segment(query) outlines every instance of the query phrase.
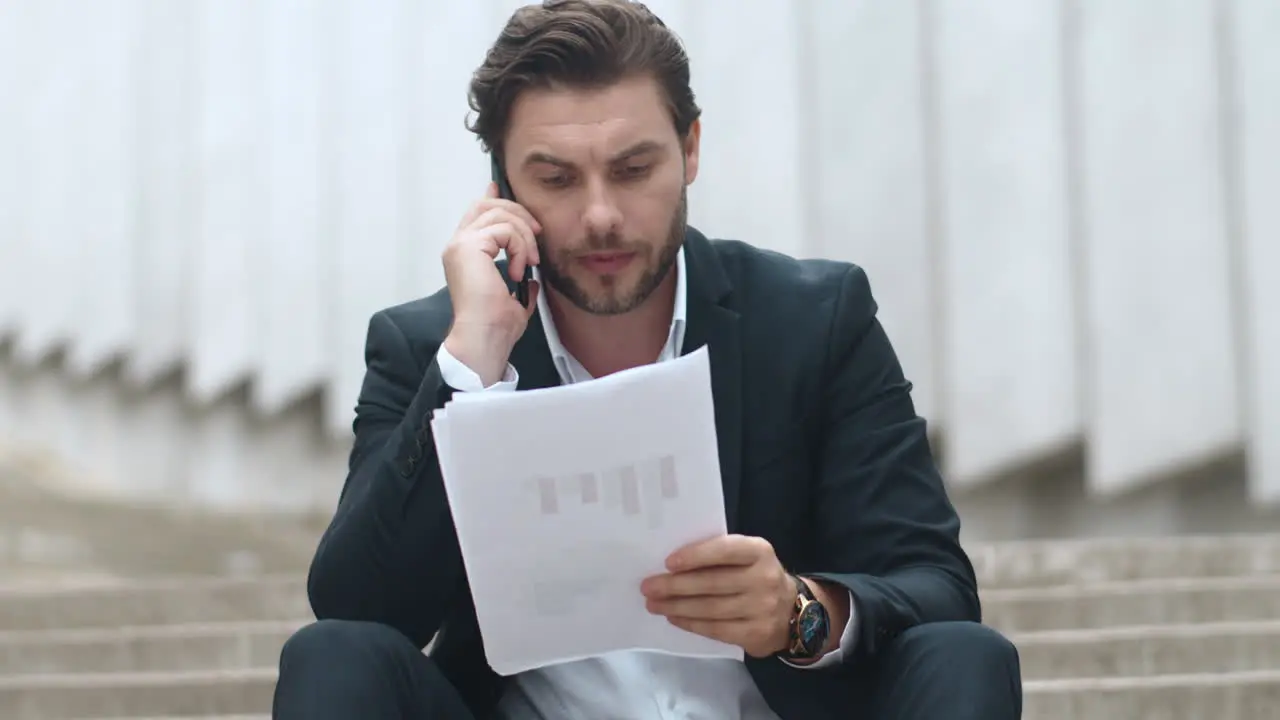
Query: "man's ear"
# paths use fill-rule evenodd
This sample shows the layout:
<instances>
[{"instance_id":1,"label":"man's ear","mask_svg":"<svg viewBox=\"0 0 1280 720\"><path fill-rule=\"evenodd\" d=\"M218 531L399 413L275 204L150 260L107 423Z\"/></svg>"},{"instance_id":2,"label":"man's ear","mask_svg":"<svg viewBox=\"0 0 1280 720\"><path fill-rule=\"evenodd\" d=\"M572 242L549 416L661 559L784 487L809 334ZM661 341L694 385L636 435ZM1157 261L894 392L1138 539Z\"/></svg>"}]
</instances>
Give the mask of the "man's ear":
<instances>
[{"instance_id":1,"label":"man's ear","mask_svg":"<svg viewBox=\"0 0 1280 720\"><path fill-rule=\"evenodd\" d=\"M691 185L697 177L699 165L701 125L700 119L694 119L683 142L683 151L685 163L685 185Z\"/></svg>"}]
</instances>

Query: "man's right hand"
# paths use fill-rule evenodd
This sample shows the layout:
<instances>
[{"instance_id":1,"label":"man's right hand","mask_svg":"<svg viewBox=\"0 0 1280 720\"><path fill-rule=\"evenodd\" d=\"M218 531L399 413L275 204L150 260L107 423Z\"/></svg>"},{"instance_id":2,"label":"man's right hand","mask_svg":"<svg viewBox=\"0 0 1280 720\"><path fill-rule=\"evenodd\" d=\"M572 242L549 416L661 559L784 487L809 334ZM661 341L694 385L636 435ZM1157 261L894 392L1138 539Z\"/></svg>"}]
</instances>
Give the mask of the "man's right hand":
<instances>
[{"instance_id":1,"label":"man's right hand","mask_svg":"<svg viewBox=\"0 0 1280 720\"><path fill-rule=\"evenodd\" d=\"M521 305L495 270L494 264L499 252L505 250L509 263L507 270L513 281L520 282L526 266L539 264L539 256L535 237L541 230L540 224L527 210L515 202L499 198L496 184L491 183L485 195L464 217L442 256L446 281L452 302L454 322L443 344L450 354L479 375L485 387L502 380L510 353L536 307L537 283L531 281L528 308Z\"/></svg>"}]
</instances>

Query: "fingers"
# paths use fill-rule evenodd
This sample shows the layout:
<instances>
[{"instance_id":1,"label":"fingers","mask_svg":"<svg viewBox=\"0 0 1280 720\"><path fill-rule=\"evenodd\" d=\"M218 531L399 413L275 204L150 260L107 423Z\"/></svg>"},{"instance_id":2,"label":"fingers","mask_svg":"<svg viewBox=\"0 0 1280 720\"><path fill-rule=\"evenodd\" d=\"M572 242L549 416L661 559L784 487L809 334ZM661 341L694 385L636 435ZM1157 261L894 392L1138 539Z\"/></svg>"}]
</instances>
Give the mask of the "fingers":
<instances>
[{"instance_id":1,"label":"fingers","mask_svg":"<svg viewBox=\"0 0 1280 720\"><path fill-rule=\"evenodd\" d=\"M777 630L766 623L746 620L721 620L678 617L667 617L672 625L701 636L740 647L751 657L764 658L785 647L785 636L780 636Z\"/></svg>"},{"instance_id":2,"label":"fingers","mask_svg":"<svg viewBox=\"0 0 1280 720\"><path fill-rule=\"evenodd\" d=\"M486 195L484 199L475 204L463 219L460 227L478 228L485 224L484 218L490 212L496 209L503 209L518 217L536 233L540 233L542 229L540 224L526 208L516 202Z\"/></svg>"},{"instance_id":3,"label":"fingers","mask_svg":"<svg viewBox=\"0 0 1280 720\"><path fill-rule=\"evenodd\" d=\"M473 205L463 216L459 223L458 228L460 230L471 226L482 213L494 206L492 203L500 198L498 187L494 181L487 184L481 200Z\"/></svg>"},{"instance_id":4,"label":"fingers","mask_svg":"<svg viewBox=\"0 0 1280 720\"><path fill-rule=\"evenodd\" d=\"M527 228L522 228L520 223L502 222L484 228L476 233L476 237L487 254L496 258L499 250L505 250L509 261L508 273L512 280L518 282L523 278L525 267L529 265L536 265L536 258L532 257L536 252L531 240L526 239Z\"/></svg>"},{"instance_id":5,"label":"fingers","mask_svg":"<svg viewBox=\"0 0 1280 720\"><path fill-rule=\"evenodd\" d=\"M511 279L518 282L523 278L525 267L529 265L538 265L539 259L535 231L521 214L513 212L507 207L493 207L478 217L472 224L476 228L475 235L482 243L485 249L491 256L496 257L499 250L505 250L509 261L508 271Z\"/></svg>"},{"instance_id":6,"label":"fingers","mask_svg":"<svg viewBox=\"0 0 1280 720\"><path fill-rule=\"evenodd\" d=\"M499 197L497 183L489 182L483 198L472 207L460 222L459 229L480 240L483 248L491 257L497 257L499 250L505 250L509 261L508 271L512 280L518 282L523 278L525 267L539 264L536 236L542 231L541 225L526 208L515 202Z\"/></svg>"},{"instance_id":7,"label":"fingers","mask_svg":"<svg viewBox=\"0 0 1280 720\"><path fill-rule=\"evenodd\" d=\"M660 575L648 578L642 583L641 590L646 597L654 599L682 596L707 596L726 595L744 592L750 588L756 579L753 573L746 572L740 567L720 567L675 574Z\"/></svg>"},{"instance_id":8,"label":"fingers","mask_svg":"<svg viewBox=\"0 0 1280 720\"><path fill-rule=\"evenodd\" d=\"M489 201L493 203L493 207L500 207L506 209L522 219L532 230L535 234L541 233L542 229L540 224L534 216L523 206L518 203L509 200L501 199Z\"/></svg>"},{"instance_id":9,"label":"fingers","mask_svg":"<svg viewBox=\"0 0 1280 720\"><path fill-rule=\"evenodd\" d=\"M737 535L725 535L689 545L676 551L667 559L667 568L673 572L678 572L713 566L737 566L750 565L773 554L772 546L762 538Z\"/></svg>"},{"instance_id":10,"label":"fingers","mask_svg":"<svg viewBox=\"0 0 1280 720\"><path fill-rule=\"evenodd\" d=\"M752 596L741 594L733 594L666 598L668 599L646 599L646 609L651 613L666 616L670 618L680 618L704 620L730 620L751 618L761 614L758 608L751 607Z\"/></svg>"}]
</instances>

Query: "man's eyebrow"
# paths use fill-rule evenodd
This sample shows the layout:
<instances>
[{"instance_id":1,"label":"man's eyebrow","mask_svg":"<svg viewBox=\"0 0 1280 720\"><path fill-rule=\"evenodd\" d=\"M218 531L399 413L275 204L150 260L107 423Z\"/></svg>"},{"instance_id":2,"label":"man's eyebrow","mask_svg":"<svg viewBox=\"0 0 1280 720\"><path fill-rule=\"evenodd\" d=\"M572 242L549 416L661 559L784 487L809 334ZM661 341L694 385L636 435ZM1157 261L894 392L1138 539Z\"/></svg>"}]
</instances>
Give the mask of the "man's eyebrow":
<instances>
[{"instance_id":1,"label":"man's eyebrow","mask_svg":"<svg viewBox=\"0 0 1280 720\"><path fill-rule=\"evenodd\" d=\"M615 164L639 155L663 149L663 144L653 140L645 140L637 143L612 156L609 160L609 164ZM546 164L565 169L571 169L575 167L574 163L544 152L533 152L524 158L523 165L528 166L536 164Z\"/></svg>"},{"instance_id":2,"label":"man's eyebrow","mask_svg":"<svg viewBox=\"0 0 1280 720\"><path fill-rule=\"evenodd\" d=\"M644 140L614 155L610 160L610 164L614 164L639 155L660 150L664 147L659 142L651 140Z\"/></svg>"},{"instance_id":3,"label":"man's eyebrow","mask_svg":"<svg viewBox=\"0 0 1280 720\"><path fill-rule=\"evenodd\" d=\"M525 157L523 164L525 167L536 164L547 164L566 169L573 167L573 163L556 157L547 153L539 152L534 152Z\"/></svg>"}]
</instances>

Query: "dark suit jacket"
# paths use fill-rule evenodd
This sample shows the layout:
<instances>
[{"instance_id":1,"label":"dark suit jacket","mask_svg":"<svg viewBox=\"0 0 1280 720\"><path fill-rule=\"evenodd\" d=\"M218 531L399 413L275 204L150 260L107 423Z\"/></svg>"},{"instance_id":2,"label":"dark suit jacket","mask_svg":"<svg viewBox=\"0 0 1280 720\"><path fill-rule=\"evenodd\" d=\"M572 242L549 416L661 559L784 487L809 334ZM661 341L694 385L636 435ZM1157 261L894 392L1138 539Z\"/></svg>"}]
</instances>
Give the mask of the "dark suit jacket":
<instances>
[{"instance_id":1,"label":"dark suit jacket","mask_svg":"<svg viewBox=\"0 0 1280 720\"><path fill-rule=\"evenodd\" d=\"M774 658L746 662L765 699L783 719L845 717L855 712L841 697L879 650L906 628L933 621L981 619L974 572L958 541L959 523L931 454L924 420L916 415L900 365L879 322L866 274L855 265L823 260L798 260L733 241L710 241L691 228L686 239L688 314L684 351L709 346L721 471L729 532L765 537L789 571L814 574L850 589L856 602L857 646L837 668L795 669ZM486 663L473 604L435 455L429 419L453 392L442 381L435 355L452 321L449 296L444 292L380 312L371 319L366 348L367 372L357 406L349 473L334 519L322 539L310 570L308 592L316 617L379 622L394 627L422 648L439 632L431 654L479 717L490 715L504 684ZM511 355L523 390L560 384L539 319L533 319Z\"/></svg>"}]
</instances>

